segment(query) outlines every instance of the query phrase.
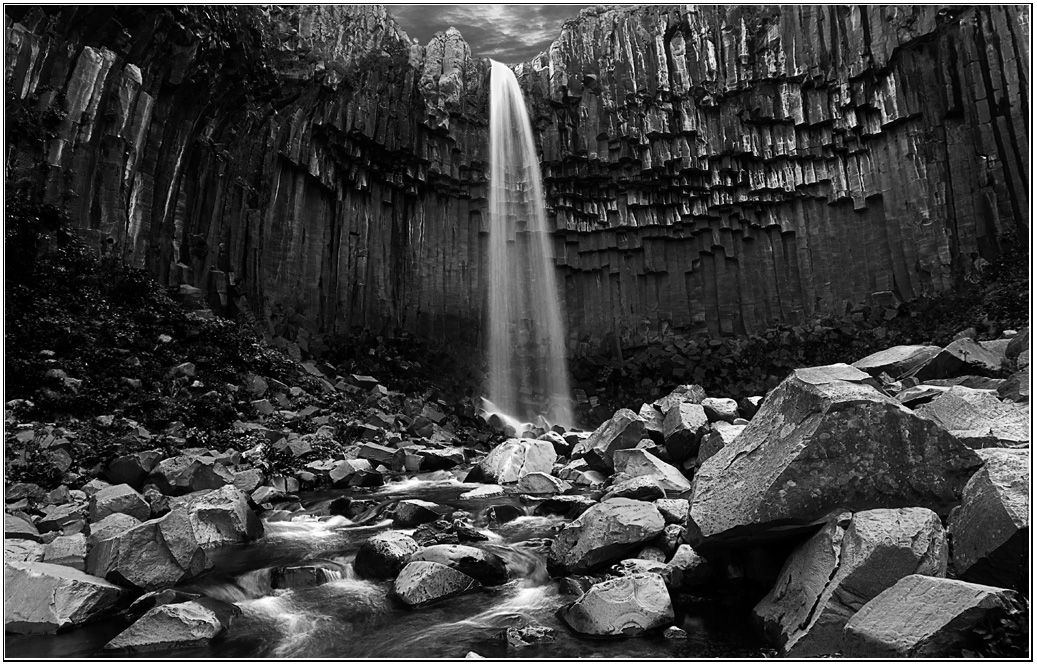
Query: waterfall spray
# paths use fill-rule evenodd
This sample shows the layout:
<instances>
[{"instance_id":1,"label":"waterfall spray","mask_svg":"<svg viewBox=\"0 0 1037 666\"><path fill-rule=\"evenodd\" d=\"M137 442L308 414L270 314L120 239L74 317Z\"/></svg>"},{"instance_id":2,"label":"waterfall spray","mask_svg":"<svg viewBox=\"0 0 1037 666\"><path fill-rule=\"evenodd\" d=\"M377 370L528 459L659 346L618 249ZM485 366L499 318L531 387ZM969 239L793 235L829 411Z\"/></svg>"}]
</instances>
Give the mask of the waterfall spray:
<instances>
[{"instance_id":1,"label":"waterfall spray","mask_svg":"<svg viewBox=\"0 0 1037 666\"><path fill-rule=\"evenodd\" d=\"M491 60L490 121L489 268L489 351L490 371L488 393L491 409L520 420L533 420L543 414L553 424L572 426L572 410L559 298L539 166L531 127L518 83L512 71L503 64Z\"/></svg>"}]
</instances>

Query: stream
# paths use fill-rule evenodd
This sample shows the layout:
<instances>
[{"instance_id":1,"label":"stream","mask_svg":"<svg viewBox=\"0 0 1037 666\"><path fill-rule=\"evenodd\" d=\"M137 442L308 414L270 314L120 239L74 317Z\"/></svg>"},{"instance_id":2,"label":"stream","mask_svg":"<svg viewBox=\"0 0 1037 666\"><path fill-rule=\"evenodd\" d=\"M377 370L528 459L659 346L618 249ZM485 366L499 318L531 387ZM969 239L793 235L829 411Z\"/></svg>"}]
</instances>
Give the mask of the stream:
<instances>
[{"instance_id":1,"label":"stream","mask_svg":"<svg viewBox=\"0 0 1037 666\"><path fill-rule=\"evenodd\" d=\"M392 581L359 580L351 566L357 550L368 537L391 528L391 518L374 514L363 524L326 513L329 503L344 492L330 491L299 494L303 510L292 513L270 512L274 519L264 519L265 535L254 543L225 549L210 555L217 567L205 577L178 587L235 604L242 612L229 629L206 646L144 653L147 658L463 658L470 650L488 658L655 658L754 657L765 645L751 626L748 607L703 600L682 603L675 597L675 625L688 631L687 639L674 640L656 636L607 640L577 636L555 617L555 611L576 598L559 593L558 579L548 578L545 558L527 541L551 537L569 521L561 517L528 515L533 505L522 503L517 494L465 500L458 496L481 485L459 482L450 472L434 472L348 496L377 502L384 513L399 499L418 498L471 512L475 526L489 539L474 545L493 551L506 561L512 579L503 586L487 588L422 609L411 610L391 599ZM123 619L110 619L52 636L6 636L6 657L65 658L118 655L99 651L129 624ZM334 580L316 587L297 589L271 589L271 574L274 567L316 564L332 572ZM515 648L498 636L503 629L536 624L556 629L556 641ZM503 504L520 507L526 514L490 530L486 516L487 507Z\"/></svg>"}]
</instances>

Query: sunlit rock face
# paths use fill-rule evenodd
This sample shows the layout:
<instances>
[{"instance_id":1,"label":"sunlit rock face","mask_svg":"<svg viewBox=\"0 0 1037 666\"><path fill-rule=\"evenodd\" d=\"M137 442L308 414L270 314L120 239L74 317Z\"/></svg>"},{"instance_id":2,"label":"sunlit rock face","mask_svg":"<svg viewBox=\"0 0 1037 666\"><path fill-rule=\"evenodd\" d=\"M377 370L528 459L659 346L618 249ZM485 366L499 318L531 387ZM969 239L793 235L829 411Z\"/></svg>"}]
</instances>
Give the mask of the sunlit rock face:
<instances>
[{"instance_id":1,"label":"sunlit rock face","mask_svg":"<svg viewBox=\"0 0 1037 666\"><path fill-rule=\"evenodd\" d=\"M952 269L998 252L997 232L1024 225L1029 204L1026 113L1029 26L1025 10L1011 7L721 7L684 5L592 11L567 23L547 53L517 67L539 149L570 356L596 352L606 343L628 345L701 331L731 335L838 310L884 291L903 299L952 286ZM149 268L165 282L195 284L218 310L250 309L271 333L319 350L320 335L358 326L482 344L490 263L487 237L488 61L474 58L460 33L448 30L424 46L414 44L381 6L299 6L239 13L261 36L266 83L251 83L239 49L220 52L182 15L165 8L11 6L7 10L7 87L25 118L37 112L43 132L10 132L9 167L14 182L39 184L51 203L66 205L91 242Z\"/></svg>"}]
</instances>

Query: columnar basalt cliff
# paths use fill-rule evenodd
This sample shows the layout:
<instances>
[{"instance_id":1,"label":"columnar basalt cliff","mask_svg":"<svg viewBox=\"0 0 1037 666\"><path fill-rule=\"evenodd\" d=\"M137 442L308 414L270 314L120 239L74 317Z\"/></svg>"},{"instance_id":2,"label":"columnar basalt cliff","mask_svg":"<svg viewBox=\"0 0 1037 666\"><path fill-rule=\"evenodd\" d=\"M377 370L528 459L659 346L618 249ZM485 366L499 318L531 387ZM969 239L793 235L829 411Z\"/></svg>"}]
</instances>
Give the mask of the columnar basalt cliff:
<instances>
[{"instance_id":1,"label":"columnar basalt cliff","mask_svg":"<svg viewBox=\"0 0 1037 666\"><path fill-rule=\"evenodd\" d=\"M540 141L548 201L556 223L556 261L563 283L571 354L594 352L610 334L626 345L693 333L736 334L836 311L885 291L902 300L953 286L956 269L998 252L997 234L1006 228L1028 233L1029 15L1024 7L721 7L692 5L592 10L567 23L548 52L517 68ZM13 191L39 185L50 202L68 206L74 220L98 245L148 267L169 284L194 283L220 308L250 308L271 332L315 349L317 336L355 326L479 342L483 328L488 249L485 236L488 61L475 58L457 30L438 35L426 46L414 45L382 7L319 6L265 9L7 8L8 172Z\"/></svg>"}]
</instances>

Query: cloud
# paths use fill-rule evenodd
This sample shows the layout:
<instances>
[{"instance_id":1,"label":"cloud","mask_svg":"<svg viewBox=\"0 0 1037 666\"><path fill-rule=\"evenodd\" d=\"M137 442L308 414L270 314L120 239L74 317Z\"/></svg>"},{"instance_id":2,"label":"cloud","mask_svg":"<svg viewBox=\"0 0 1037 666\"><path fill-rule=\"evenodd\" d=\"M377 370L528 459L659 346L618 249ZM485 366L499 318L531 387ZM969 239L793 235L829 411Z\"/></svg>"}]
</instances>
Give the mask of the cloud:
<instances>
[{"instance_id":1,"label":"cloud","mask_svg":"<svg viewBox=\"0 0 1037 666\"><path fill-rule=\"evenodd\" d=\"M529 4L525 5L473 5L387 5L387 9L410 37L415 38L423 45L427 44L435 33L454 27L460 31L476 57L488 57L510 64L528 61L546 49L559 34L564 20L577 16L581 9L592 5Z\"/></svg>"}]
</instances>

